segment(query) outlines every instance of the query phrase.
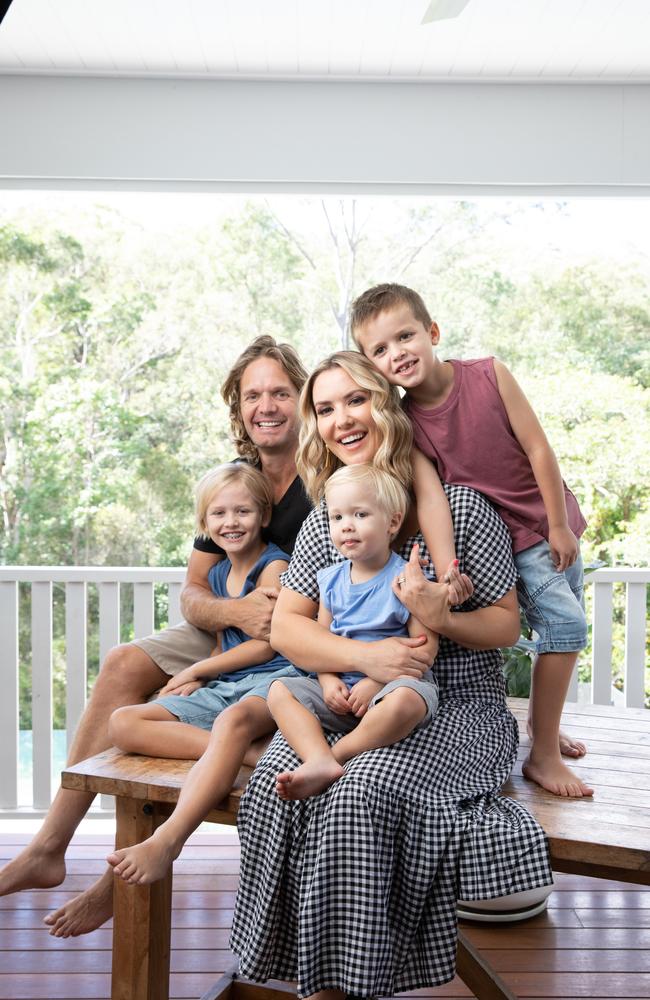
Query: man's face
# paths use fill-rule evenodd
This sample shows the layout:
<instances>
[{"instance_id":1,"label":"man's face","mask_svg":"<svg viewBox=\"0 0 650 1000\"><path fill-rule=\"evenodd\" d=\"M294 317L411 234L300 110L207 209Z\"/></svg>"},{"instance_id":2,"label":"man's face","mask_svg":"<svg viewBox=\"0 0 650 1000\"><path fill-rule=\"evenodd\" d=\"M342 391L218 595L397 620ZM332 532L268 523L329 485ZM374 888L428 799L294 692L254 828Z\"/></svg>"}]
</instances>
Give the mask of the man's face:
<instances>
[{"instance_id":1,"label":"man's face","mask_svg":"<svg viewBox=\"0 0 650 1000\"><path fill-rule=\"evenodd\" d=\"M243 372L240 385L240 408L245 429L250 439L260 452L294 450L297 446L297 407L298 393L287 373L280 363L271 358L262 357L250 363Z\"/></svg>"}]
</instances>

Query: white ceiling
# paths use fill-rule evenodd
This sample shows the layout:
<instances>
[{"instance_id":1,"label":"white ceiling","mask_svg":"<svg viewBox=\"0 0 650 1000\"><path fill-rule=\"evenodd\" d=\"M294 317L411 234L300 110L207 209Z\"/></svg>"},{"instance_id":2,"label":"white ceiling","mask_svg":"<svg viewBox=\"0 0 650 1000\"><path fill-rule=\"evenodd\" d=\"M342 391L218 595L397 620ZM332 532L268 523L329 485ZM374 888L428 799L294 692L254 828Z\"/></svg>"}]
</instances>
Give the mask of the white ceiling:
<instances>
[{"instance_id":1,"label":"white ceiling","mask_svg":"<svg viewBox=\"0 0 650 1000\"><path fill-rule=\"evenodd\" d=\"M420 25L429 0L14 0L0 28L0 73L22 73L177 76L231 78L459 81L650 83L650 2L646 0L471 0L461 15L452 20Z\"/></svg>"}]
</instances>

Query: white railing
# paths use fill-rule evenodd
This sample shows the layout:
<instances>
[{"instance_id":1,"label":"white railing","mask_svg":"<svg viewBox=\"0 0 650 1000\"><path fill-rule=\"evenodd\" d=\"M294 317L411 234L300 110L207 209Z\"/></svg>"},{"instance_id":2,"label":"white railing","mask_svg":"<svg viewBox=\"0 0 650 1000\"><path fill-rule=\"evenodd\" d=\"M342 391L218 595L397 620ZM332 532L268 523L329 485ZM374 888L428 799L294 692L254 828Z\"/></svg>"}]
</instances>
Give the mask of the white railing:
<instances>
[{"instance_id":1,"label":"white railing","mask_svg":"<svg viewBox=\"0 0 650 1000\"><path fill-rule=\"evenodd\" d=\"M0 656L2 683L0 700L0 810L10 810L12 814L40 812L48 808L52 798L53 637L52 584L63 584L65 588L66 722L68 747L86 703L87 678L88 584L97 585L99 613L99 660L101 664L108 650L120 642L120 584L131 584L133 588L133 633L137 639L154 631L154 584L167 584L169 624L181 621L180 594L185 572L183 568L0 567ZM31 584L32 805L19 802L19 588L21 583Z\"/></svg>"},{"instance_id":2,"label":"white railing","mask_svg":"<svg viewBox=\"0 0 650 1000\"><path fill-rule=\"evenodd\" d=\"M97 585L99 597L99 659L101 663L109 649L120 642L121 583L133 585L133 637L144 637L154 630L154 584L166 584L168 595L168 619L171 625L181 620L179 597L185 570L178 568L0 567L0 644L2 675L0 704L0 809L7 815L33 815L48 808L52 794L53 584L65 584L66 725L68 746L85 705L87 682L88 585ZM620 568L594 570L585 580L593 588L591 701L596 704L611 704L612 663L613 584L626 585L624 686L625 706L644 707L646 612L646 589L650 579L650 569ZM32 804L19 802L19 584L31 584L32 737L33 755L32 778ZM577 674L568 698L577 700Z\"/></svg>"}]
</instances>

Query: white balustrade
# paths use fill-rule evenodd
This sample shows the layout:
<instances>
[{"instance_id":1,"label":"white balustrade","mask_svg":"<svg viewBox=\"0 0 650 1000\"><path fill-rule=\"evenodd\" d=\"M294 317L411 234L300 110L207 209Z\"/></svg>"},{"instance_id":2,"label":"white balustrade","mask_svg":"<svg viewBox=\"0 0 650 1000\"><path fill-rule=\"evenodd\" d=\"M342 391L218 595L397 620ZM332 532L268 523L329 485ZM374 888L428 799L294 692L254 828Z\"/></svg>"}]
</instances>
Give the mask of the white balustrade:
<instances>
[{"instance_id":1,"label":"white balustrade","mask_svg":"<svg viewBox=\"0 0 650 1000\"><path fill-rule=\"evenodd\" d=\"M85 706L87 685L88 605L88 584L99 588L99 643L100 663L110 648L120 642L120 592L122 583L133 585L133 626L135 639L151 633L154 627L154 588L157 583L167 587L168 623L175 624L181 620L180 595L185 572L180 568L0 567L0 642L3 687L0 702L0 813L6 815L32 815L44 812L51 801L53 624L52 595L53 584L65 584L66 714L68 746ZM611 704L612 678L613 584L626 585L625 618L624 697L628 707L644 707L646 623L646 592L650 579L650 568L617 568L593 570L584 581L593 588L591 701L596 704ZM31 584L33 780L32 804L19 802L19 583Z\"/></svg>"},{"instance_id":2,"label":"white balustrade","mask_svg":"<svg viewBox=\"0 0 650 1000\"><path fill-rule=\"evenodd\" d=\"M169 624L181 622L180 595L185 574L184 568L158 568L28 567L0 567L0 650L3 688L0 703L0 815L37 815L47 809L52 798L53 712L53 584L65 585L66 730L68 748L86 703L88 648L88 585L97 586L99 610L99 649L101 662L110 648L120 642L120 606L122 585L131 583L133 590L133 637L138 639L154 631L154 587L161 583L167 590ZM19 583L31 585L31 669L32 739L32 803L19 800ZM102 797L102 805L112 807L112 800Z\"/></svg>"}]
</instances>

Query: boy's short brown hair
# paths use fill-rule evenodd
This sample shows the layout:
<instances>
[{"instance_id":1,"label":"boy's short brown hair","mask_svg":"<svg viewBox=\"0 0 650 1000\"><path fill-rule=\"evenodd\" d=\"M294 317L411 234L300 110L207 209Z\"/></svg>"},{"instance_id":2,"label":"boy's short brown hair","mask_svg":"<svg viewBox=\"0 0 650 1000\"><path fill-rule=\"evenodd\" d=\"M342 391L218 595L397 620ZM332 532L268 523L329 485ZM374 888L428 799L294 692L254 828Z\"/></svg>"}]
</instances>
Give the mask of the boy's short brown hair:
<instances>
[{"instance_id":1,"label":"boy's short brown hair","mask_svg":"<svg viewBox=\"0 0 650 1000\"><path fill-rule=\"evenodd\" d=\"M409 305L415 319L422 323L429 330L433 321L420 295L409 287L393 283L383 283L370 288L363 293L352 303L350 315L350 326L351 334L357 347L361 349L354 332L364 326L367 322L383 312L392 309L401 304Z\"/></svg>"}]
</instances>

